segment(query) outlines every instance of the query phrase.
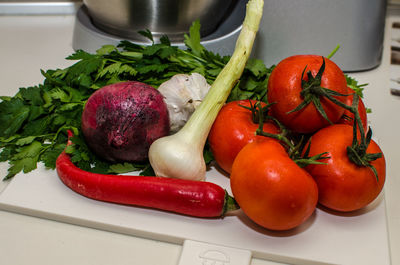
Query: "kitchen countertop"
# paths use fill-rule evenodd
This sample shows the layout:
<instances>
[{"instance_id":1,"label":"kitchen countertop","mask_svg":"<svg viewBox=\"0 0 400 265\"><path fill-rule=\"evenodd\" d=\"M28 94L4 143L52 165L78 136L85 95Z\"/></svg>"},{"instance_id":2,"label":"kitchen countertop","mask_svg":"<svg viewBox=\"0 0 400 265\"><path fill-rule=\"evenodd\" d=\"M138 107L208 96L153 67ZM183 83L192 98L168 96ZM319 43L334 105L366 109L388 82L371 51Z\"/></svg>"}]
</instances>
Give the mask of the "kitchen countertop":
<instances>
[{"instance_id":1,"label":"kitchen countertop","mask_svg":"<svg viewBox=\"0 0 400 265\"><path fill-rule=\"evenodd\" d=\"M0 0L0 15L60 15L67 14L74 15L83 2L80 0Z\"/></svg>"},{"instance_id":2,"label":"kitchen countertop","mask_svg":"<svg viewBox=\"0 0 400 265\"><path fill-rule=\"evenodd\" d=\"M48 220L4 211L0 211L0 257L3 264L122 264L152 264L177 265L182 249L181 245L135 237ZM0 17L0 34L1 38L0 51L0 65L1 95L13 96L18 88L38 84L43 80L39 69L63 68L71 64L63 58L73 53L72 44L73 27L75 19L74 15L44 15L40 16L4 15ZM363 83L369 83L365 93L365 104L373 110L369 117L376 139L386 155L387 163L387 181L384 188L392 264L400 264L400 211L399 196L400 180L399 176L400 168L397 136L400 129L399 117L388 112L399 113L400 98L390 94L389 86L390 60L390 31L392 22L400 19L400 10L393 8L388 14L386 26L385 46L381 65L373 70L350 74ZM278 264L274 262L253 258L251 264L255 265ZM0 182L0 192L7 187L8 182Z\"/></svg>"}]
</instances>

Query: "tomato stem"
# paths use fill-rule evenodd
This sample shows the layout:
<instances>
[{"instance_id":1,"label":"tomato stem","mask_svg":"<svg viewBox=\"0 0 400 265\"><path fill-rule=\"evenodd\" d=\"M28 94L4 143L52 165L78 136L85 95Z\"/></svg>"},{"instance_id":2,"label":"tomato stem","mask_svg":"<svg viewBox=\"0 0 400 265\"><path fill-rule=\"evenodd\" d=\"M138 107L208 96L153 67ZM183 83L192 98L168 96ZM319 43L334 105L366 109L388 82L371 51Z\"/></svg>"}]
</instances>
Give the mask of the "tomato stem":
<instances>
[{"instance_id":1,"label":"tomato stem","mask_svg":"<svg viewBox=\"0 0 400 265\"><path fill-rule=\"evenodd\" d=\"M273 138L283 142L291 149L295 148L295 147L291 141L286 137L287 133L287 129L275 118L265 114L269 112L267 111L265 112L263 107L262 107L260 102L256 102L258 103L255 103L254 108L258 110L257 112L258 114L258 122L259 126L256 132L257 135L261 135L267 137ZM275 134L269 133L264 131L263 128L264 122L267 120L272 120L279 128L280 133L279 134ZM272 104L270 104L266 106L270 106Z\"/></svg>"},{"instance_id":2,"label":"tomato stem","mask_svg":"<svg viewBox=\"0 0 400 265\"><path fill-rule=\"evenodd\" d=\"M287 129L275 118L268 115L265 118L264 115L268 112L264 112L260 102L256 102L253 107L258 109L258 116L259 120L258 122L259 126L257 130L256 129L256 134L275 139L285 144L288 155L299 167L304 167L310 164L326 164L317 160L329 158L325 156L328 153L323 153L316 155L312 157L308 157L310 145L308 145L308 149L306 150L305 155L302 156L303 145L303 141L304 137L301 137L297 144L291 139L287 135L289 134ZM280 134L274 134L263 131L263 123L268 119L274 121L280 129ZM254 110L251 111L254 112Z\"/></svg>"},{"instance_id":3,"label":"tomato stem","mask_svg":"<svg viewBox=\"0 0 400 265\"><path fill-rule=\"evenodd\" d=\"M257 135L261 135L267 137L273 138L283 142L288 145L289 149L294 149L295 147L293 144L286 136L288 133L288 131L279 120L272 116L268 115L270 107L273 103L268 103L264 108L259 100L253 104L250 100L250 107L238 104L240 106L252 112L252 119L254 123L259 124L259 126L255 132ZM279 128L280 134L274 134L266 132L263 129L264 122L268 120L273 121Z\"/></svg>"},{"instance_id":4,"label":"tomato stem","mask_svg":"<svg viewBox=\"0 0 400 265\"><path fill-rule=\"evenodd\" d=\"M303 168L311 164L318 165L318 164L322 165L326 165L327 164L324 162L319 161L319 160L331 158L327 156L328 152L325 152L311 157L307 157L295 159L294 161L299 167Z\"/></svg>"},{"instance_id":5,"label":"tomato stem","mask_svg":"<svg viewBox=\"0 0 400 265\"><path fill-rule=\"evenodd\" d=\"M311 137L308 142L307 148L304 153L303 156L295 160L296 164L303 168L310 164L315 164L313 165L320 164L327 164L323 162L321 162L319 160L331 158L328 156L328 152L325 152L309 157L309 155L311 144Z\"/></svg>"},{"instance_id":6,"label":"tomato stem","mask_svg":"<svg viewBox=\"0 0 400 265\"><path fill-rule=\"evenodd\" d=\"M369 128L366 135L364 129L361 118L359 114L358 109L359 96L355 92L353 99L352 106L351 104L350 110L354 115L353 132L353 136L352 145L347 147L347 153L350 160L354 163L359 166L365 166L370 168L373 172L378 182L378 174L375 168L371 163L373 161L381 157L382 157L382 153L367 153L367 149L371 140L372 136L372 132L371 128ZM360 141L358 140L357 133L357 128L358 126L360 137Z\"/></svg>"},{"instance_id":7,"label":"tomato stem","mask_svg":"<svg viewBox=\"0 0 400 265\"><path fill-rule=\"evenodd\" d=\"M254 105L250 99L249 98L249 102L250 106L247 106L239 104L239 106L248 110L251 111L252 115L252 119L253 123L258 124L260 124L260 118L262 119L262 123L263 122L268 119L273 119L273 117L268 115L271 105L275 104L273 103L269 103L265 106L263 108L259 102L256 102Z\"/></svg>"},{"instance_id":8,"label":"tomato stem","mask_svg":"<svg viewBox=\"0 0 400 265\"><path fill-rule=\"evenodd\" d=\"M304 100L295 108L287 113L288 114L298 111L302 109L312 103L320 114L326 120L331 124L333 124L330 120L321 104L320 98L324 97L337 104L343 107L349 107L334 97L347 96L347 94L343 94L333 90L321 87L321 81L322 75L325 70L325 59L326 58L322 57L323 62L318 72L314 77L310 71L306 72L308 79L305 81L304 76L307 66L303 70L301 77L301 84L302 90L300 93Z\"/></svg>"}]
</instances>

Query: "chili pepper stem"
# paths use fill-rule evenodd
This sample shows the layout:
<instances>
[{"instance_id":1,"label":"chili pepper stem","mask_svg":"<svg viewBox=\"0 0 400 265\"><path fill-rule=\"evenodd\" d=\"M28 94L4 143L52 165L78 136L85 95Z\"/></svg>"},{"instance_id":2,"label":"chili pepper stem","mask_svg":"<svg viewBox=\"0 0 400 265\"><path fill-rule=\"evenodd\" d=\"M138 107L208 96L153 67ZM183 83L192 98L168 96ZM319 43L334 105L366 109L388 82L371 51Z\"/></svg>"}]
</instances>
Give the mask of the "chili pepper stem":
<instances>
[{"instance_id":1,"label":"chili pepper stem","mask_svg":"<svg viewBox=\"0 0 400 265\"><path fill-rule=\"evenodd\" d=\"M223 212L221 216L225 216L226 214L226 213L234 211L240 209L240 207L234 197L230 196L227 191L225 194L225 200L224 205Z\"/></svg>"}]
</instances>

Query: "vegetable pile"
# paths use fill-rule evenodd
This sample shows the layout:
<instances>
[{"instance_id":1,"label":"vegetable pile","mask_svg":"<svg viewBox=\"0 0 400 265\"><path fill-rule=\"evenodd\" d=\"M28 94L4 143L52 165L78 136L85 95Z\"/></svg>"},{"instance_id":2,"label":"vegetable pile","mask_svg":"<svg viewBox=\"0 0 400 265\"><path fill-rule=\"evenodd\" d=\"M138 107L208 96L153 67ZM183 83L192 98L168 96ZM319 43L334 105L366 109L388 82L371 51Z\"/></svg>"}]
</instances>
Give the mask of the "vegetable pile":
<instances>
[{"instance_id":1,"label":"vegetable pile","mask_svg":"<svg viewBox=\"0 0 400 265\"><path fill-rule=\"evenodd\" d=\"M263 0L249 0L246 17L233 55L223 57L206 50L200 43L200 23L194 22L185 38L186 50L172 46L166 36L160 42L144 47L123 40L118 46L106 45L93 54L79 50L66 59L78 61L65 69L42 71L45 79L43 84L21 89L14 97L0 97L0 161L7 161L10 165L5 180L10 179L20 172L31 172L41 161L47 168L56 169L61 180L73 190L89 198L110 202L154 208L197 217L222 217L227 212L240 208L254 222L265 228L275 230L288 230L301 225L312 215L318 205L337 211L353 211L365 207L379 195L385 182L385 160L381 149L372 139L372 130L368 127L367 112L362 97L364 86L344 74L331 59L318 55L297 55L287 58L268 69L260 60L249 58L262 13ZM206 165L213 161L229 176L233 196L218 185L205 181ZM117 175L138 170L139 176ZM152 40L151 32L143 30L142 34Z\"/></svg>"},{"instance_id":2,"label":"vegetable pile","mask_svg":"<svg viewBox=\"0 0 400 265\"><path fill-rule=\"evenodd\" d=\"M361 97L351 88L351 84L336 64L328 58L314 55L295 55L281 61L272 71L267 84L267 104L250 101L247 105L240 101L233 101L224 106L214 124L209 136L209 141L217 162L230 176L230 183L234 197L241 208L253 221L266 228L274 230L286 230L294 228L306 221L313 213L318 204L335 211L345 212L359 210L374 201L382 190L386 176L384 155L378 145L371 139L372 131L367 125L367 111ZM277 127L271 130L270 122Z\"/></svg>"},{"instance_id":3,"label":"vegetable pile","mask_svg":"<svg viewBox=\"0 0 400 265\"><path fill-rule=\"evenodd\" d=\"M93 55L79 49L66 60L77 61L68 68L42 71L44 78L43 84L19 89L18 93L14 97L1 96L0 109L0 161L7 161L10 165L8 172L4 179L10 179L22 171L26 173L36 169L37 163L42 162L48 168L54 169L57 156L63 151L66 145L67 137L66 130L73 130L75 137L71 140L75 143L66 150L72 157L72 161L81 169L99 173L123 173L139 170L144 176L153 174L149 162L137 163L122 162L116 163L110 163L98 157L88 148L80 131L83 108L89 96L100 88L110 84L132 80L144 83L156 88L177 74L188 73L198 73L204 76L209 84L213 82L230 57L222 57L207 50L200 44L200 26L199 22L194 22L185 40L186 50L172 46L167 38L162 38L160 43L154 43L149 46L140 46L123 40L118 46L107 45L101 48ZM228 100L245 99L249 98L260 99L266 94L265 87L271 68L267 68L260 59L250 59L247 64L241 77L230 93ZM206 163L211 161L210 152L206 151ZM150 32L142 32L146 36L152 40Z\"/></svg>"}]
</instances>

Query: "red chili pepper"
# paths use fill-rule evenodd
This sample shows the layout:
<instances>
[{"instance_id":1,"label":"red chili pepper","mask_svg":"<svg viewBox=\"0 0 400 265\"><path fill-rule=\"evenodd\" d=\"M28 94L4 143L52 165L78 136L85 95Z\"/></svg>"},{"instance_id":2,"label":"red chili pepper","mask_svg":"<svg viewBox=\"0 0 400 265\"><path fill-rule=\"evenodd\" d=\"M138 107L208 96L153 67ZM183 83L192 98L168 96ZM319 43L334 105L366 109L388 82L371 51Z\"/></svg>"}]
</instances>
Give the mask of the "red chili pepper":
<instances>
[{"instance_id":1,"label":"red chili pepper","mask_svg":"<svg viewBox=\"0 0 400 265\"><path fill-rule=\"evenodd\" d=\"M238 209L238 207L234 199L221 187L211 182L197 181L148 176L107 175L88 172L81 169L74 165L67 153L62 152L56 162L56 168L58 175L64 184L76 192L91 199L122 204L139 206L174 212L186 215L198 217L223 217L227 211Z\"/></svg>"}]
</instances>

